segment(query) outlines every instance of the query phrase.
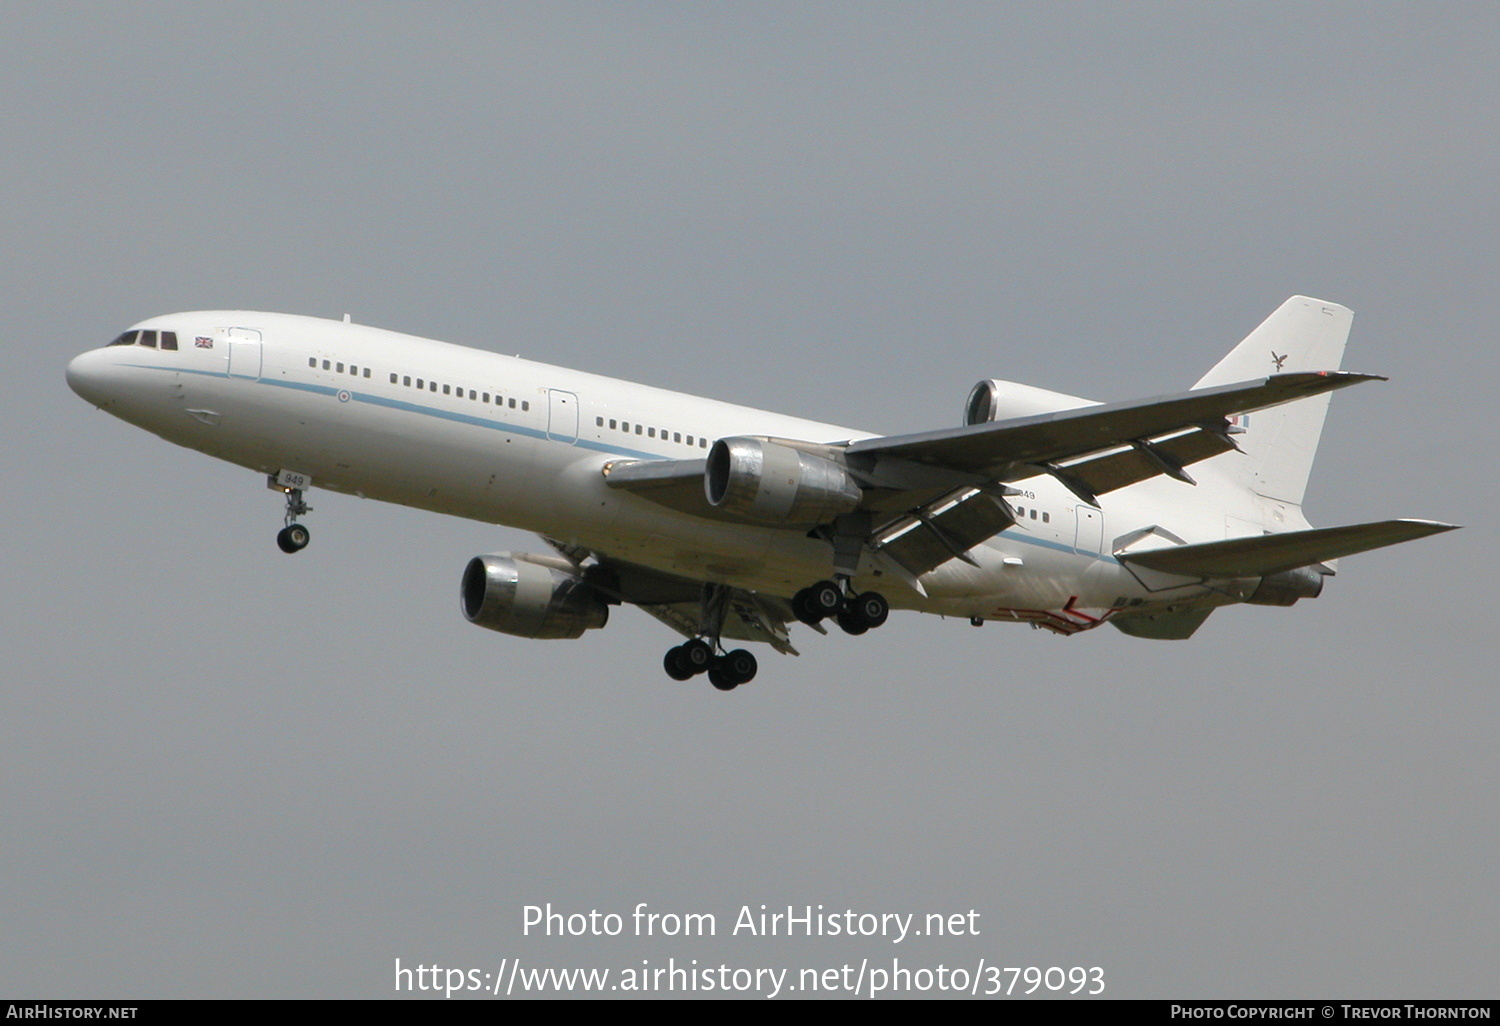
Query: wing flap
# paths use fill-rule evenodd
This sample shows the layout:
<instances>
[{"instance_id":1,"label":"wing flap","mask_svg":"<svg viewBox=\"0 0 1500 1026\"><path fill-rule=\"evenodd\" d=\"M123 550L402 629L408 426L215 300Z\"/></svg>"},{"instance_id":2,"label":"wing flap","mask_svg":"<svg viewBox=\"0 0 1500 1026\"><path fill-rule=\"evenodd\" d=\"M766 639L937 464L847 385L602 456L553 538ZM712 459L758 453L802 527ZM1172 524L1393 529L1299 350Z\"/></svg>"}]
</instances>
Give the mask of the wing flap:
<instances>
[{"instance_id":1,"label":"wing flap","mask_svg":"<svg viewBox=\"0 0 1500 1026\"><path fill-rule=\"evenodd\" d=\"M1235 444L1224 433L1196 428L1161 439L1153 439L1141 444L1117 447L1102 453L1059 464L1059 470L1072 477L1094 496L1101 495L1165 473L1192 483L1182 468L1232 450Z\"/></svg>"},{"instance_id":2,"label":"wing flap","mask_svg":"<svg viewBox=\"0 0 1500 1026\"><path fill-rule=\"evenodd\" d=\"M1403 519L1397 520L1232 539L1117 555L1120 561L1167 573L1210 578L1225 578L1262 576L1326 561L1454 529L1456 525L1423 520Z\"/></svg>"},{"instance_id":3,"label":"wing flap","mask_svg":"<svg viewBox=\"0 0 1500 1026\"><path fill-rule=\"evenodd\" d=\"M721 638L766 643L782 654L799 655L790 642L787 624L793 618L789 608L781 600L737 589L730 598L721 631ZM700 606L697 602L638 604L639 608L656 618L686 638L698 636Z\"/></svg>"},{"instance_id":4,"label":"wing flap","mask_svg":"<svg viewBox=\"0 0 1500 1026\"><path fill-rule=\"evenodd\" d=\"M968 550L1006 529L1015 522L1014 512L1004 499L987 491L975 488L962 488L954 491L927 506L897 518L877 532L871 542L871 547L888 555L917 577L954 558L965 559Z\"/></svg>"}]
</instances>

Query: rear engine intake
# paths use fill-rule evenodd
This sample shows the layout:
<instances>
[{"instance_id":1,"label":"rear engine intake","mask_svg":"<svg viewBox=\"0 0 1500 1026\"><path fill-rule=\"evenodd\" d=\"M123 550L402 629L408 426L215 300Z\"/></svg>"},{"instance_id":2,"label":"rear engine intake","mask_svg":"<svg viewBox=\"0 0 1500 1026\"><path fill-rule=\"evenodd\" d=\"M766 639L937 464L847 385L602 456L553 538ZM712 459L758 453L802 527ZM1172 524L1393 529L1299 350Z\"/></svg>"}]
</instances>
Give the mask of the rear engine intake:
<instances>
[{"instance_id":1,"label":"rear engine intake","mask_svg":"<svg viewBox=\"0 0 1500 1026\"><path fill-rule=\"evenodd\" d=\"M824 524L857 508L862 500L861 488L845 468L831 460L765 439L738 437L717 440L710 450L705 473L705 494L710 505L744 518L770 524L804 526Z\"/></svg>"},{"instance_id":2,"label":"rear engine intake","mask_svg":"<svg viewBox=\"0 0 1500 1026\"><path fill-rule=\"evenodd\" d=\"M473 557L465 569L461 589L461 609L467 621L492 630L534 639L576 639L589 629L605 626L609 608L600 594L567 570L534 561L548 558L505 553Z\"/></svg>"}]
</instances>

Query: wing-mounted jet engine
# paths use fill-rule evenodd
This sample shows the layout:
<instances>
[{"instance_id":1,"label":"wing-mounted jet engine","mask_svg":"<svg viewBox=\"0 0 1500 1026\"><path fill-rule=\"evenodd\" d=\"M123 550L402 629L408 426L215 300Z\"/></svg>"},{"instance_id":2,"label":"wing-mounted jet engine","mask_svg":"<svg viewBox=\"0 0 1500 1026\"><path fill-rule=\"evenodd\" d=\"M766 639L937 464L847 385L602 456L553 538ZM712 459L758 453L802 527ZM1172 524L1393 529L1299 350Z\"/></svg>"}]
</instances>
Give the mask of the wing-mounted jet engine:
<instances>
[{"instance_id":1,"label":"wing-mounted jet engine","mask_svg":"<svg viewBox=\"0 0 1500 1026\"><path fill-rule=\"evenodd\" d=\"M533 639L577 639L586 630L603 627L608 622L608 605L604 597L576 574L576 567L557 556L505 552L472 558L464 572L461 589L461 610L469 622L492 630Z\"/></svg>"},{"instance_id":2,"label":"wing-mounted jet engine","mask_svg":"<svg viewBox=\"0 0 1500 1026\"><path fill-rule=\"evenodd\" d=\"M782 526L817 526L858 508L864 495L857 481L840 462L782 441L765 438L742 437L717 440L710 449L704 476L704 492L710 506L741 518Z\"/></svg>"}]
</instances>

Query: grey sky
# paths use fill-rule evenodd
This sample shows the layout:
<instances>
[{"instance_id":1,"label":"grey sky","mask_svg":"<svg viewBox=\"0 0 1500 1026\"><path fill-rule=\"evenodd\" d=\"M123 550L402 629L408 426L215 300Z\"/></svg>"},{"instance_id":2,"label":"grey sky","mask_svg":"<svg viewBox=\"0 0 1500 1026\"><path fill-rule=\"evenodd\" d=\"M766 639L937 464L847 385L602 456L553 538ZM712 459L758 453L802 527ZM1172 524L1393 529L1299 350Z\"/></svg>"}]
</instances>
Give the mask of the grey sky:
<instances>
[{"instance_id":1,"label":"grey sky","mask_svg":"<svg viewBox=\"0 0 1500 1026\"><path fill-rule=\"evenodd\" d=\"M0 993L47 996L386 996L394 961L487 968L516 955L535 964L627 966L648 958L819 968L862 958L1105 967L1111 996L1495 996L1497 788L1493 517L1500 16L1487 4L1080 5L83 4L7 4L0 25L0 284L7 320L4 688L0 688ZM473 629L457 613L457 581L470 555L541 544L518 533L318 492L309 550L287 559L273 545L281 507L256 476L165 443L86 406L63 383L66 359L153 313L227 306L337 316L874 431L951 425L972 382L993 375L1107 400L1185 388L1291 293L1334 299L1357 312L1346 367L1392 377L1336 396L1306 504L1317 525L1417 515L1466 524L1465 531L1347 560L1316 602L1218 612L1190 643L1150 643L1105 630L1072 638L902 614L863 639L798 632L799 660L763 653L760 678L729 696L660 673L669 632L633 610L578 642L531 642ZM548 901L566 909L711 911L727 926L742 903L913 912L980 910L983 934L960 941L542 941L520 937L521 906Z\"/></svg>"}]
</instances>

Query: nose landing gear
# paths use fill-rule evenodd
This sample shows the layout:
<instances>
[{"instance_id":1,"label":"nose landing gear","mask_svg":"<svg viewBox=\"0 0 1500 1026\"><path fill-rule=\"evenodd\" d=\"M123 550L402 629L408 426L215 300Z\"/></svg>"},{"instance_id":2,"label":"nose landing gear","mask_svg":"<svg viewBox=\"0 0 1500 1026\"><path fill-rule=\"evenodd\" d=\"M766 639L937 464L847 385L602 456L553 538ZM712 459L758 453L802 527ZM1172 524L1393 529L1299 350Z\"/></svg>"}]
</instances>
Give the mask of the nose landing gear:
<instances>
[{"instance_id":1,"label":"nose landing gear","mask_svg":"<svg viewBox=\"0 0 1500 1026\"><path fill-rule=\"evenodd\" d=\"M311 481L306 475L281 470L280 474L268 476L268 487L286 496L285 525L277 535L277 544L282 551L289 554L297 552L306 547L310 540L310 532L305 526L296 522L297 518L311 512L312 508L303 499L303 490Z\"/></svg>"}]
</instances>

